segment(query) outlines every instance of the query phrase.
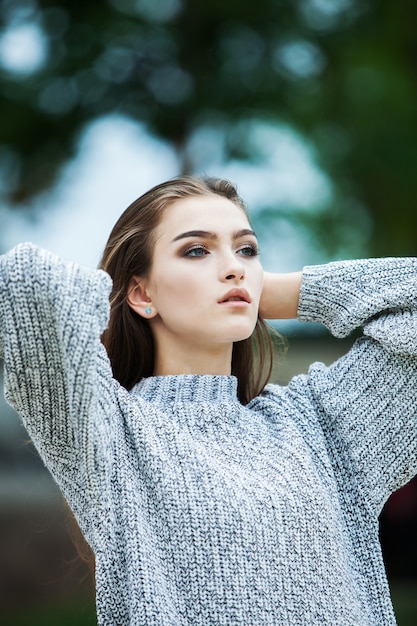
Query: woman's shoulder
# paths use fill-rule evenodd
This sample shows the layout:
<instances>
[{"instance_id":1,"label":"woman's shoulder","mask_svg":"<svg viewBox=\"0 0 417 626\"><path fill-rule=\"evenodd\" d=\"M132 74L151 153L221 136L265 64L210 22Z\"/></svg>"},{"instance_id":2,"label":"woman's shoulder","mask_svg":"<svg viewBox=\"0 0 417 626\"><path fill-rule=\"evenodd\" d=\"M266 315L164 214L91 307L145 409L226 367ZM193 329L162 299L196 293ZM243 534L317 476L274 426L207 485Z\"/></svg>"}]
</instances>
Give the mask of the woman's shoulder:
<instances>
[{"instance_id":1,"label":"woman's shoulder","mask_svg":"<svg viewBox=\"0 0 417 626\"><path fill-rule=\"evenodd\" d=\"M266 414L272 414L277 416L281 411L291 415L291 419L297 420L297 415L301 413L311 413L314 409L308 379L308 374L297 374L286 384L281 384L272 382L266 385L262 392L250 402L249 406L252 410L259 411Z\"/></svg>"}]
</instances>

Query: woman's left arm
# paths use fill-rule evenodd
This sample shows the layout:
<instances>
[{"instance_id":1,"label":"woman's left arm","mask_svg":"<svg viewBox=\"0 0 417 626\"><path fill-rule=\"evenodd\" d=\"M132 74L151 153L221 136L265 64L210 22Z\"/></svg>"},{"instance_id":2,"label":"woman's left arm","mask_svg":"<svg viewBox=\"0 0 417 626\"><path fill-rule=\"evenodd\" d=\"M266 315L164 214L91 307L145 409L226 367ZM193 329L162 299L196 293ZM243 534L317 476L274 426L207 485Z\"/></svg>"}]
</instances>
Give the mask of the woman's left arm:
<instances>
[{"instance_id":1,"label":"woman's left arm","mask_svg":"<svg viewBox=\"0 0 417 626\"><path fill-rule=\"evenodd\" d=\"M417 473L417 258L400 259L379 259L339 262L304 268L298 310L299 320L323 323L336 337L345 337L355 329L363 328L363 335L347 354L330 367L315 363L309 370L308 389L321 421L323 430L339 463L361 482L367 496L377 510L381 509L386 497Z\"/></svg>"},{"instance_id":2,"label":"woman's left arm","mask_svg":"<svg viewBox=\"0 0 417 626\"><path fill-rule=\"evenodd\" d=\"M284 273L274 273L264 272L264 281L259 310L260 315L265 319L289 319L297 317L300 294L302 276L302 272Z\"/></svg>"}]
</instances>

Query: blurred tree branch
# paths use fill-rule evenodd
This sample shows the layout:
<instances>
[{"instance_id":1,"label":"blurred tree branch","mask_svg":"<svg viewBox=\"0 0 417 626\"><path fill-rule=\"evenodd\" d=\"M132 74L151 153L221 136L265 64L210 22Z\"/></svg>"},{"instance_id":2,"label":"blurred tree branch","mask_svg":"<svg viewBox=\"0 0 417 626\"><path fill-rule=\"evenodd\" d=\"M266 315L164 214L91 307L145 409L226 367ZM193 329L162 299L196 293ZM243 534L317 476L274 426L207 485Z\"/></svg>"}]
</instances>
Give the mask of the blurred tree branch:
<instances>
[{"instance_id":1,"label":"blurred tree branch","mask_svg":"<svg viewBox=\"0 0 417 626\"><path fill-rule=\"evenodd\" d=\"M175 144L186 172L193 171L194 163L190 142L195 130L209 124L221 128L227 157L256 161L259 155L252 151L243 133L236 134L236 126L249 119L289 125L314 145L318 162L332 182L332 197L316 216L306 215L303 224L331 247L341 222L369 230L369 252L377 254L417 254L417 212L413 211L417 198L417 37L414 25L414 6L411 0L394 3L390 0L257 0L209 0L110 0L100 3L90 0L79 3L61 0L0 0L0 36L24 21L37 26L45 39L45 60L34 72L17 73L3 65L0 76L0 163L2 200L17 207L55 183L61 167L76 153L78 137L88 123L101 116L116 112L146 124L151 131ZM274 207L265 207L263 219L273 219Z\"/></svg>"}]
</instances>

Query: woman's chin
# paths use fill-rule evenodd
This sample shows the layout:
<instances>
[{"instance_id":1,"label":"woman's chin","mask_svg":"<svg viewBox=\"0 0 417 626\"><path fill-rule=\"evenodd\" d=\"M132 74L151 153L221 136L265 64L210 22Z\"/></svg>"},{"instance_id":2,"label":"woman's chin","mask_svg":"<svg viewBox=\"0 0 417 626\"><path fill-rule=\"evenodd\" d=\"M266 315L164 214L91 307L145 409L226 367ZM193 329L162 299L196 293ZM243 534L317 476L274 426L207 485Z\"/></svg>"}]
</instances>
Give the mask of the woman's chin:
<instances>
[{"instance_id":1,"label":"woman's chin","mask_svg":"<svg viewBox=\"0 0 417 626\"><path fill-rule=\"evenodd\" d=\"M238 342L243 341L251 337L255 329L256 324L254 325L247 326L244 328L236 329L235 332L231 333L230 341L234 343Z\"/></svg>"}]
</instances>

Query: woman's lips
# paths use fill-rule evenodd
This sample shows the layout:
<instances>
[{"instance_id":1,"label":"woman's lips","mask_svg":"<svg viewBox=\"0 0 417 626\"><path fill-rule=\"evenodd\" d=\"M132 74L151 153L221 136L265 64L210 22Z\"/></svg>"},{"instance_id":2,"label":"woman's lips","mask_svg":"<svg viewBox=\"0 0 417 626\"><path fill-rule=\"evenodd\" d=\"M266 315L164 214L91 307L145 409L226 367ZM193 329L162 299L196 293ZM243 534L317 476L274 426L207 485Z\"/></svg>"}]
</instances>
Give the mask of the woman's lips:
<instances>
[{"instance_id":1,"label":"woman's lips","mask_svg":"<svg viewBox=\"0 0 417 626\"><path fill-rule=\"evenodd\" d=\"M230 290L219 300L219 304L229 305L234 306L243 306L247 305L251 303L251 299L248 292L245 289L235 288Z\"/></svg>"}]
</instances>

